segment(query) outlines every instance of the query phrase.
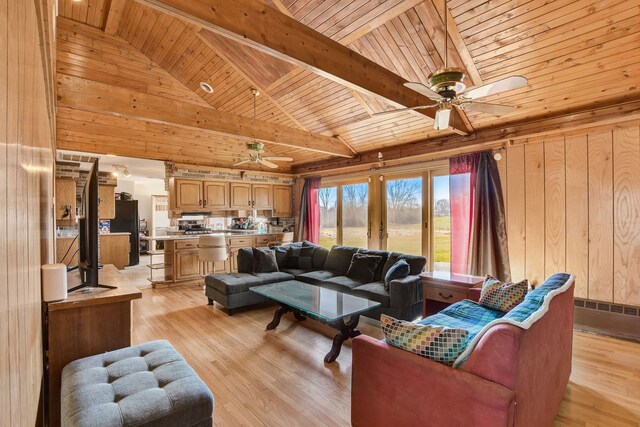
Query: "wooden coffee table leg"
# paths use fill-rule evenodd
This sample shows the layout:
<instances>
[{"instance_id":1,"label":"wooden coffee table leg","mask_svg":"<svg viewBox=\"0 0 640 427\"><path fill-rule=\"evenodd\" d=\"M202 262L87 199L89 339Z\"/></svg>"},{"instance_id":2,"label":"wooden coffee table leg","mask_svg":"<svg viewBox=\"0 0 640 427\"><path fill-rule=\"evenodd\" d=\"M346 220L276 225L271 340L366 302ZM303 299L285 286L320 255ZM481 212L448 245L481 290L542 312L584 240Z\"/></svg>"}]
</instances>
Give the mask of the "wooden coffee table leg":
<instances>
[{"instance_id":1,"label":"wooden coffee table leg","mask_svg":"<svg viewBox=\"0 0 640 427\"><path fill-rule=\"evenodd\" d=\"M271 330L275 329L279 325L281 318L284 314L292 311L291 308L285 305L281 305L280 307L276 309L273 320L268 324L266 328L267 330Z\"/></svg>"},{"instance_id":2,"label":"wooden coffee table leg","mask_svg":"<svg viewBox=\"0 0 640 427\"><path fill-rule=\"evenodd\" d=\"M353 315L349 321L345 323L343 318L330 324L333 327L339 330L338 334L334 338L331 350L327 354L323 360L327 363L331 363L335 361L339 355L343 344L347 339L356 337L361 334L356 328L359 321L359 315Z\"/></svg>"}]
</instances>

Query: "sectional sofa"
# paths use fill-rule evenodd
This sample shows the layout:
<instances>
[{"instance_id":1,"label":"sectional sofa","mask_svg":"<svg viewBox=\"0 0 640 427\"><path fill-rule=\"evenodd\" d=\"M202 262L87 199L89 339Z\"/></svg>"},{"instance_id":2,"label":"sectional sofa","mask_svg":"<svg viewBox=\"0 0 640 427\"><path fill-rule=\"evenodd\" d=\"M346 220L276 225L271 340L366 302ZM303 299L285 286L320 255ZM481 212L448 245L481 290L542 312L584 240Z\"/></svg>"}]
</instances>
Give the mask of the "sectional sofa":
<instances>
[{"instance_id":1,"label":"sectional sofa","mask_svg":"<svg viewBox=\"0 0 640 427\"><path fill-rule=\"evenodd\" d=\"M426 264L426 258L392 252L368 250L354 247L334 246L329 250L305 241L279 247L271 248L275 253L279 271L264 273L254 273L253 254L252 248L239 249L237 263L239 273L227 274L214 274L205 276L205 293L210 305L214 301L225 307L230 316L235 309L267 301L267 299L254 292L250 291L251 287L290 280L296 280L373 300L381 303L380 308L362 314L377 319L383 313L398 319L411 320L420 317L422 300L422 288L419 276ZM364 283L346 276L354 253L363 253L382 257L372 282ZM388 269L399 259L404 259L410 266L409 276L391 281L388 292L385 288L383 281ZM303 264L299 258L303 255L307 257L307 261Z\"/></svg>"}]
</instances>

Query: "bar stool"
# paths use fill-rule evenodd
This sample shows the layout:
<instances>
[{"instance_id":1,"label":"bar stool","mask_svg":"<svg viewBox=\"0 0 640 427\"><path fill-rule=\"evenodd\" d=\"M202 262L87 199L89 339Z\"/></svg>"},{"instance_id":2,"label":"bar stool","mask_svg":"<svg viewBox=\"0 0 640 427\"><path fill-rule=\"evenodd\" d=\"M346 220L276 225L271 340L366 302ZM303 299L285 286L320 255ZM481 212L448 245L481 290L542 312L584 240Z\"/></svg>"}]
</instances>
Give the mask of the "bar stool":
<instances>
[{"instance_id":1,"label":"bar stool","mask_svg":"<svg viewBox=\"0 0 640 427\"><path fill-rule=\"evenodd\" d=\"M224 235L208 235L204 236L199 236L198 241L198 249L199 251L198 255L200 263L213 263L213 272L215 275L215 262L226 261L228 258L228 248L225 237Z\"/></svg>"}]
</instances>

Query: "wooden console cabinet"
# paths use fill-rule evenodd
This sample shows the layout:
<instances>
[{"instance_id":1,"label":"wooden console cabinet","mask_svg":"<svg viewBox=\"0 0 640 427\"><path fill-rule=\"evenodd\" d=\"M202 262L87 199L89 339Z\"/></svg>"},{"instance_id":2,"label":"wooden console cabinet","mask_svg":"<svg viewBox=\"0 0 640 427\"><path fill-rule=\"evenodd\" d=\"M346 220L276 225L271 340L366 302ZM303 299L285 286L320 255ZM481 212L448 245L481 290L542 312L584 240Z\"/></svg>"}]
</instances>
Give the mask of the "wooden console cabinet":
<instances>
[{"instance_id":1,"label":"wooden console cabinet","mask_svg":"<svg viewBox=\"0 0 640 427\"><path fill-rule=\"evenodd\" d=\"M130 283L113 265L105 265L99 276L100 283L117 286L117 289L106 289L90 288L72 293L64 301L44 303L45 335L45 350L47 370L46 389L45 394L46 398L48 426L60 426L60 407L61 377L62 369L70 362L85 357L130 346L132 325L132 300L142 298L142 292ZM76 286L80 280L78 271L68 273L68 284L70 288Z\"/></svg>"}]
</instances>

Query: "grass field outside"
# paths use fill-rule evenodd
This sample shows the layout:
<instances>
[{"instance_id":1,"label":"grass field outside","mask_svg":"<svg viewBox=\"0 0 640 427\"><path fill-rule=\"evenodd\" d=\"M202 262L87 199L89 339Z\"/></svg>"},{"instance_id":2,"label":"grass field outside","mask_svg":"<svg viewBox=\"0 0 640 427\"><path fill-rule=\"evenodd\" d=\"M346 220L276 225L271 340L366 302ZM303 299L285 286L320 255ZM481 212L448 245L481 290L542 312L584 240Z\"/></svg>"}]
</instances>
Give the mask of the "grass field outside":
<instances>
[{"instance_id":1,"label":"grass field outside","mask_svg":"<svg viewBox=\"0 0 640 427\"><path fill-rule=\"evenodd\" d=\"M392 251L410 254L422 254L421 223L415 224L393 225L389 227L388 231L387 250ZM434 221L434 262L439 263L446 263L450 262L450 217L436 217ZM345 227L343 230L343 245L348 246L363 247L367 247L367 231L366 227ZM335 228L322 228L320 232L320 245L324 247L329 248L336 243L337 235Z\"/></svg>"}]
</instances>

